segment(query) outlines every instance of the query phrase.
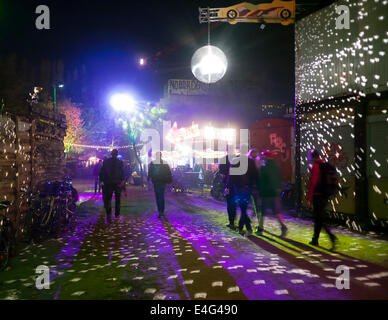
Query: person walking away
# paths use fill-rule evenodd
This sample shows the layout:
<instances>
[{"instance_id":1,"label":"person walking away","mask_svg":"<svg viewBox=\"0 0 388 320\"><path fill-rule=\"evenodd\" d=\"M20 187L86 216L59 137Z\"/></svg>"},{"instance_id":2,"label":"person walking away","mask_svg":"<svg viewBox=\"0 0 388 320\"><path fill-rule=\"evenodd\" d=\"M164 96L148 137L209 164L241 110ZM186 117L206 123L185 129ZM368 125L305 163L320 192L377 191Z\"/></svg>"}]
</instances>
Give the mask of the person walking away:
<instances>
[{"instance_id":1,"label":"person walking away","mask_svg":"<svg viewBox=\"0 0 388 320\"><path fill-rule=\"evenodd\" d=\"M126 197L127 195L127 191L126 187L128 183L129 184L130 179L132 176L132 171L130 163L125 163L124 166L124 173L125 179L124 184L122 190L124 193Z\"/></svg>"},{"instance_id":2,"label":"person walking away","mask_svg":"<svg viewBox=\"0 0 388 320\"><path fill-rule=\"evenodd\" d=\"M95 164L93 168L93 175L95 187L95 193L93 194L97 194L97 189L99 194L101 191L101 185L99 179L99 173L102 165L102 161L100 160Z\"/></svg>"},{"instance_id":3,"label":"person walking away","mask_svg":"<svg viewBox=\"0 0 388 320\"><path fill-rule=\"evenodd\" d=\"M225 194L227 209L229 224L227 224L227 227L233 230L237 229L235 225L236 211L236 206L234 201L234 197L233 190L229 190L229 192ZM219 172L223 177L223 182L222 180L224 190L226 189L227 181L229 174L231 162L231 155L227 154L229 155L226 155L225 160L220 163L219 166ZM221 163L224 162L226 163Z\"/></svg>"},{"instance_id":4,"label":"person walking away","mask_svg":"<svg viewBox=\"0 0 388 320\"><path fill-rule=\"evenodd\" d=\"M318 241L321 229L323 228L328 235L332 243L332 247L331 250L334 250L338 241L337 237L329 229L326 224L326 217L325 212L329 202L329 198L339 190L336 168L328 163L324 162L321 158L318 150L313 149L308 152L308 159L312 164L310 171L310 177L306 202L308 208L311 208L311 200L313 206L314 228L314 232L312 240L309 244L316 246L319 245Z\"/></svg>"},{"instance_id":5,"label":"person walking away","mask_svg":"<svg viewBox=\"0 0 388 320\"><path fill-rule=\"evenodd\" d=\"M99 187L103 194L104 191L103 190L103 184L100 177L100 173L98 178L99 182ZM101 172L101 169L104 162L108 159L107 156L104 156L100 166L99 172Z\"/></svg>"},{"instance_id":6,"label":"person walking away","mask_svg":"<svg viewBox=\"0 0 388 320\"><path fill-rule=\"evenodd\" d=\"M252 187L252 191L251 200L254 212L258 220L258 226L257 228L259 229L263 227L263 216L261 212L261 208L259 194L258 187L259 175L260 163L260 159L257 148L252 148L248 153L248 161L250 161L255 165L257 172L256 182Z\"/></svg>"},{"instance_id":7,"label":"person walking away","mask_svg":"<svg viewBox=\"0 0 388 320\"><path fill-rule=\"evenodd\" d=\"M268 213L269 209L271 210L271 213L275 215L281 227L281 237L285 237L287 233L287 228L280 213L281 209L281 203L280 196L281 192L282 178L281 169L278 165L274 159L274 154L269 150L265 150L261 153L261 157L264 161L259 171L259 194L261 198L262 202L262 214L264 215ZM264 218L259 225L256 233L259 235L262 235L264 228Z\"/></svg>"},{"instance_id":8,"label":"person walking away","mask_svg":"<svg viewBox=\"0 0 388 320\"><path fill-rule=\"evenodd\" d=\"M258 173L254 162L247 159L248 166L243 174L233 174L230 170L227 181L226 194L232 194L234 198L234 203L236 207L239 206L241 211L241 214L238 227L240 235L250 236L252 232L251 222L247 214L247 209L251 198L252 192L253 187L257 182ZM233 159L232 163L231 168L235 168L240 166L240 162L242 157L247 157L246 153L245 155L240 155L240 157ZM245 225L246 231L246 235L243 231Z\"/></svg>"},{"instance_id":9,"label":"person walking away","mask_svg":"<svg viewBox=\"0 0 388 320\"><path fill-rule=\"evenodd\" d=\"M119 218L120 212L120 201L121 191L125 182L125 176L124 172L123 163L121 160L117 159L118 154L118 150L114 149L111 153L111 158L106 159L103 163L100 171L99 178L103 185L103 197L104 205L106 212L108 222L110 222L112 209L111 206L112 196L114 192L115 198L115 216Z\"/></svg>"},{"instance_id":10,"label":"person walking away","mask_svg":"<svg viewBox=\"0 0 388 320\"><path fill-rule=\"evenodd\" d=\"M148 181L152 181L154 188L155 196L157 205L158 213L159 213L158 218L165 217L165 193L166 185L172 183L172 176L170 168L168 164L162 160L162 152L156 152L156 160L151 162L149 167L148 176Z\"/></svg>"}]
</instances>

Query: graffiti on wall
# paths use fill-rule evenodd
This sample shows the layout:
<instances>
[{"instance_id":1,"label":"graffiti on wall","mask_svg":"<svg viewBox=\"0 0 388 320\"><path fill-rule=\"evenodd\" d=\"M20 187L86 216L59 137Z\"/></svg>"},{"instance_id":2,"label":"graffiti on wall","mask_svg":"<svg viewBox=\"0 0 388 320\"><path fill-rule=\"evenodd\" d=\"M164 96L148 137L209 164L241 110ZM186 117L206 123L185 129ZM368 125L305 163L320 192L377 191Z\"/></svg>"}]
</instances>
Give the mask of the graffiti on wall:
<instances>
[{"instance_id":1,"label":"graffiti on wall","mask_svg":"<svg viewBox=\"0 0 388 320\"><path fill-rule=\"evenodd\" d=\"M283 138L275 133L272 133L269 135L270 145L274 147L274 149L270 151L272 151L276 153L281 155L281 159L284 163L285 162L290 159L290 149L287 148L287 145Z\"/></svg>"}]
</instances>

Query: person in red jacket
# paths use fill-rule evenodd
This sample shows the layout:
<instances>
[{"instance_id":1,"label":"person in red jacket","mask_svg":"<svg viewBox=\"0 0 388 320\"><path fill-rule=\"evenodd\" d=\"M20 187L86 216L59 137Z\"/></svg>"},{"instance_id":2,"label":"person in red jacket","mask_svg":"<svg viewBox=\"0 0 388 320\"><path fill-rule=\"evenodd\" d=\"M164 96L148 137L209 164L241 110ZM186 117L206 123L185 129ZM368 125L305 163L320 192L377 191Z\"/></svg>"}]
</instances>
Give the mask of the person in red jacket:
<instances>
[{"instance_id":1,"label":"person in red jacket","mask_svg":"<svg viewBox=\"0 0 388 320\"><path fill-rule=\"evenodd\" d=\"M330 231L326 224L325 219L326 221L325 211L329 201L329 196L325 194L322 187L321 180L322 179L320 165L324 163L324 162L321 158L318 150L313 149L309 151L308 155L308 159L312 164L310 171L310 179L308 188L307 199L307 207L311 209L311 202L313 205L314 227L314 234L312 240L309 244L316 246L319 245L318 241L321 229L324 228L330 239L332 243L332 249L333 251L338 240L336 236Z\"/></svg>"}]
</instances>

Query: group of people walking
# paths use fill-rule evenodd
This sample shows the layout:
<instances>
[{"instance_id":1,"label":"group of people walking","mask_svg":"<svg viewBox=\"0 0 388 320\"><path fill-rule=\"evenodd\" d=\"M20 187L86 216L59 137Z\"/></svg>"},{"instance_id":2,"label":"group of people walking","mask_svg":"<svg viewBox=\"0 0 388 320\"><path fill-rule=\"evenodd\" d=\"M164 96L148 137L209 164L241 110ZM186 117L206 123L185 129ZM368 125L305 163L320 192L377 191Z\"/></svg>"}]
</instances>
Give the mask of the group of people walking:
<instances>
[{"instance_id":1,"label":"group of people walking","mask_svg":"<svg viewBox=\"0 0 388 320\"><path fill-rule=\"evenodd\" d=\"M125 174L124 165L122 161L118 159L118 150L114 149L111 153L111 158L106 159L101 163L97 163L93 171L95 182L95 194L102 188L104 206L108 222L111 222L112 210L112 196L115 195L115 216L120 217L121 197L122 190L125 190L125 185L127 180L127 175ZM161 152L156 152L156 160L151 162L148 172L148 181L152 181L154 188L159 217L163 217L165 209L165 193L166 185L172 182L172 176L170 168L167 163L163 161Z\"/></svg>"},{"instance_id":2,"label":"group of people walking","mask_svg":"<svg viewBox=\"0 0 388 320\"><path fill-rule=\"evenodd\" d=\"M252 236L251 221L247 213L250 202L258 219L258 225L255 233L263 236L264 228L264 215L273 214L279 222L282 237L286 237L288 229L284 222L282 215L281 198L282 176L281 169L275 160L275 154L269 150L265 150L259 153L257 149L251 149L247 154L243 154L233 158L228 154L225 159L225 163L219 164L219 172L224 175L225 195L229 222L227 226L231 229L238 231L242 235ZM335 235L331 233L325 222L325 211L330 197L336 193L338 186L336 179L336 169L322 160L317 150L310 150L308 157L311 164L310 179L306 202L307 206L313 205L314 227L314 234L310 244L317 246L320 233L322 228L326 231L332 242L333 249L338 241ZM112 208L112 195L115 194L115 217L120 216L120 197L126 181L123 162L117 158L118 150L113 150L110 158L104 160L98 172L99 183L102 187L104 204L108 222L111 218ZM169 166L162 158L162 153L157 151L155 160L151 162L148 172L148 181L152 181L153 184L159 219L165 217L165 195L166 185L172 183L172 174ZM232 173L233 169L239 168L245 159L248 167L240 173ZM237 227L235 224L238 206L242 212Z\"/></svg>"},{"instance_id":3,"label":"group of people walking","mask_svg":"<svg viewBox=\"0 0 388 320\"><path fill-rule=\"evenodd\" d=\"M281 236L285 236L287 232L287 228L280 213L280 197L282 182L281 170L274 159L274 155L270 150L265 150L259 155L258 149L252 149L248 151L247 160L247 171L243 174L231 174L231 169L240 166L241 155L231 160L229 154L226 158L225 164L220 164L219 169L225 178L225 192L229 222L227 226L233 230L238 230L241 235L252 235L251 221L247 213L248 204L251 203L258 220L258 226L255 234L262 235L264 228L264 214L270 212L276 216L281 226ZM240 207L241 215L237 228L235 225L237 207ZM244 231L245 226L246 232Z\"/></svg>"},{"instance_id":4,"label":"group of people walking","mask_svg":"<svg viewBox=\"0 0 388 320\"><path fill-rule=\"evenodd\" d=\"M252 233L251 221L247 213L248 204L251 203L258 220L258 225L255 233L258 235L263 235L264 227L264 216L268 214L274 215L279 223L281 231L281 238L287 235L288 229L284 222L282 215L281 197L282 177L281 169L275 160L275 154L269 150L264 150L259 154L258 150L254 148L248 151L247 158L248 168L244 174L239 175L231 174L231 169L240 166L241 155L232 159L228 155L224 163L219 166L220 173L224 175L225 192L229 222L226 226L233 230L238 230L240 234L250 236ZM326 209L328 205L330 197L334 196L339 189L338 185L336 168L331 165L323 161L318 150L309 150L308 159L311 163L310 174L306 203L308 208L313 207L314 231L312 241L308 243L317 247L319 244L318 240L322 228L327 232L332 244L332 249L334 249L338 242L337 237L331 232L326 223ZM235 224L237 207L240 207L241 213L240 219L237 227Z\"/></svg>"}]
</instances>

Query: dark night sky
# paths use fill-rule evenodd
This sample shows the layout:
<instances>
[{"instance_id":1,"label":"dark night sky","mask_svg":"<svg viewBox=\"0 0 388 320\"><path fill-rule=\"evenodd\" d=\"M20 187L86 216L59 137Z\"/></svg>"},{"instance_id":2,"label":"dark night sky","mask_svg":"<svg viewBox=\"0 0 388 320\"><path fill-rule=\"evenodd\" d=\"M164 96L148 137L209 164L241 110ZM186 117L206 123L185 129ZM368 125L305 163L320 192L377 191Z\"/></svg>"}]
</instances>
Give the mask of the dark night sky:
<instances>
[{"instance_id":1,"label":"dark night sky","mask_svg":"<svg viewBox=\"0 0 388 320\"><path fill-rule=\"evenodd\" d=\"M43 58L63 59L67 70L71 70L84 64L91 83L97 84L101 96L121 85L130 87L140 98L158 100L163 94L163 87L169 78L193 78L190 69L190 59L195 50L207 43L207 26L198 24L198 6L226 7L239 1L191 0L139 1L111 0L107 1L65 0L48 1L44 0L0 0L0 53L14 53L28 57L33 61ZM225 80L256 80L261 96L253 104L258 106L265 103L293 103L294 95L294 26L268 25L262 31L258 24L242 23L235 25L224 23L217 26L212 23L211 42L222 49L228 57L229 68ZM36 30L35 25L35 7L40 4L47 4L51 12L51 30ZM139 70L137 66L137 57L143 56L156 58L158 53L162 53L145 69ZM244 113L243 122L252 120L257 108L237 112Z\"/></svg>"}]
</instances>

